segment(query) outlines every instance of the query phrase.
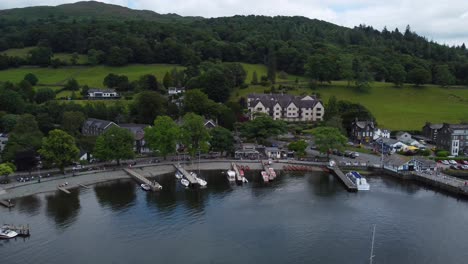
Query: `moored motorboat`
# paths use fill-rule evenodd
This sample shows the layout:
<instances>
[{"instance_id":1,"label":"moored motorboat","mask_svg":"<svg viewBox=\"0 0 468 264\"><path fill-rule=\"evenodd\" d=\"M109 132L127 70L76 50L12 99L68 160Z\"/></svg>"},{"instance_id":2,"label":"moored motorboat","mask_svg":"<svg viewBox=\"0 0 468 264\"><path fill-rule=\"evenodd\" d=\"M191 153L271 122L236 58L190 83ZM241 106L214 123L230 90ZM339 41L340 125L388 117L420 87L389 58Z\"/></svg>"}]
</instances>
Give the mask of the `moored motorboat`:
<instances>
[{"instance_id":1,"label":"moored motorboat","mask_svg":"<svg viewBox=\"0 0 468 264\"><path fill-rule=\"evenodd\" d=\"M261 174L264 181L264 182L268 182L269 180L269 176L266 171L262 171Z\"/></svg>"},{"instance_id":2,"label":"moored motorboat","mask_svg":"<svg viewBox=\"0 0 468 264\"><path fill-rule=\"evenodd\" d=\"M14 231L9 229L8 227L4 226L0 228L0 239L8 239L16 237L18 234L18 233Z\"/></svg>"},{"instance_id":3,"label":"moored motorboat","mask_svg":"<svg viewBox=\"0 0 468 264\"><path fill-rule=\"evenodd\" d=\"M177 179L182 179L183 177L182 173L178 171L176 171L175 176Z\"/></svg>"},{"instance_id":4,"label":"moored motorboat","mask_svg":"<svg viewBox=\"0 0 468 264\"><path fill-rule=\"evenodd\" d=\"M227 177L230 182L234 182L236 179L235 171L231 170L228 170L227 173Z\"/></svg>"},{"instance_id":5,"label":"moored motorboat","mask_svg":"<svg viewBox=\"0 0 468 264\"><path fill-rule=\"evenodd\" d=\"M150 191L151 190L151 186L147 184L142 184L140 185L142 189L146 191Z\"/></svg>"},{"instance_id":6,"label":"moored motorboat","mask_svg":"<svg viewBox=\"0 0 468 264\"><path fill-rule=\"evenodd\" d=\"M180 182L184 187L188 187L190 184L191 183L187 180L182 178L180 181Z\"/></svg>"},{"instance_id":7,"label":"moored motorboat","mask_svg":"<svg viewBox=\"0 0 468 264\"><path fill-rule=\"evenodd\" d=\"M273 168L270 167L268 168L269 172L269 178L270 180L274 180L276 177L276 173Z\"/></svg>"},{"instance_id":8,"label":"moored motorboat","mask_svg":"<svg viewBox=\"0 0 468 264\"><path fill-rule=\"evenodd\" d=\"M352 171L346 174L346 175L356 186L358 191L370 190L370 185L368 184L366 179L359 174L361 173L354 171Z\"/></svg>"},{"instance_id":9,"label":"moored motorboat","mask_svg":"<svg viewBox=\"0 0 468 264\"><path fill-rule=\"evenodd\" d=\"M205 187L207 185L207 181L206 181L201 178L197 177L197 174L193 172L189 173L192 175L201 187Z\"/></svg>"}]
</instances>

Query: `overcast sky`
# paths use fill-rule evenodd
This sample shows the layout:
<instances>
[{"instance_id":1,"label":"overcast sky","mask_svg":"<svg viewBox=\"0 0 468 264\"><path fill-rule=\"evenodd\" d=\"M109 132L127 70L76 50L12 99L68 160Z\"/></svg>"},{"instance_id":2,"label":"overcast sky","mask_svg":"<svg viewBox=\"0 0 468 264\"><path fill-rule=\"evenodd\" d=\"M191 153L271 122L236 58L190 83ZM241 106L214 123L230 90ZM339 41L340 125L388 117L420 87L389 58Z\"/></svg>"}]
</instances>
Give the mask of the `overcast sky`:
<instances>
[{"instance_id":1,"label":"overcast sky","mask_svg":"<svg viewBox=\"0 0 468 264\"><path fill-rule=\"evenodd\" d=\"M452 0L448 1L434 0L100 0L101 2L112 3L136 9L146 9L161 13L176 13L182 15L212 17L253 14L274 16L279 15L286 15L291 16L296 15L328 21L339 25L351 27L361 24L371 25L375 28L381 30L385 25L391 31L397 26L402 32L408 23L415 32L439 43L460 45L464 43L468 44L468 0ZM72 0L0 0L0 9L40 5L55 5L76 2Z\"/></svg>"}]
</instances>

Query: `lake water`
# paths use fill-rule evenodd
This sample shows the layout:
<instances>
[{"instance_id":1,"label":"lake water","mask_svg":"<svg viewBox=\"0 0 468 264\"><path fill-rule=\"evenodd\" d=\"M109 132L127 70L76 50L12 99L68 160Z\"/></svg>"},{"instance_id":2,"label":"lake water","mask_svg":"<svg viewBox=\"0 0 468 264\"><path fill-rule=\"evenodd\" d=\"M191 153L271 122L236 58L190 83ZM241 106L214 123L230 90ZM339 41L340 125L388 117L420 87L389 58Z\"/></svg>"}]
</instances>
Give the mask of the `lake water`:
<instances>
[{"instance_id":1,"label":"lake water","mask_svg":"<svg viewBox=\"0 0 468 264\"><path fill-rule=\"evenodd\" d=\"M375 238L374 263L466 263L468 259L468 201L444 194L423 186L400 181L387 177L367 177L372 189L368 192L349 193L334 176L323 173L293 174L283 174L275 182L267 184L261 183L259 174L251 172L248 176L250 183L243 186L230 185L220 172L201 172L208 179L209 188L199 190L185 189L178 185L172 175L166 175L158 179L165 189L160 193L145 193L131 180L100 184L88 189L73 190L71 195L56 193L43 194L16 200L16 207L11 210L0 208L0 223L31 224L32 237L0 241L0 263L208 263L369 263L369 258L373 224L377 224Z\"/></svg>"}]
</instances>

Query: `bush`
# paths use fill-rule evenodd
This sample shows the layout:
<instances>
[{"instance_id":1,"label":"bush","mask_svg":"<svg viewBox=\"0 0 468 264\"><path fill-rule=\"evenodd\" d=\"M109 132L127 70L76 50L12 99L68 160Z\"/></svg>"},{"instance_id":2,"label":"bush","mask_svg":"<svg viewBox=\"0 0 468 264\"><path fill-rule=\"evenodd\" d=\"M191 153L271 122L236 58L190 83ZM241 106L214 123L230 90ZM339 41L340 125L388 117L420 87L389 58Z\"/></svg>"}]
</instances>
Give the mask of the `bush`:
<instances>
[{"instance_id":1,"label":"bush","mask_svg":"<svg viewBox=\"0 0 468 264\"><path fill-rule=\"evenodd\" d=\"M424 149L426 150L420 150L418 153L423 156L429 156L431 155L431 151L428 149Z\"/></svg>"},{"instance_id":2,"label":"bush","mask_svg":"<svg viewBox=\"0 0 468 264\"><path fill-rule=\"evenodd\" d=\"M449 156L449 152L447 151L440 150L442 151L437 151L436 154L437 157L447 157Z\"/></svg>"}]
</instances>

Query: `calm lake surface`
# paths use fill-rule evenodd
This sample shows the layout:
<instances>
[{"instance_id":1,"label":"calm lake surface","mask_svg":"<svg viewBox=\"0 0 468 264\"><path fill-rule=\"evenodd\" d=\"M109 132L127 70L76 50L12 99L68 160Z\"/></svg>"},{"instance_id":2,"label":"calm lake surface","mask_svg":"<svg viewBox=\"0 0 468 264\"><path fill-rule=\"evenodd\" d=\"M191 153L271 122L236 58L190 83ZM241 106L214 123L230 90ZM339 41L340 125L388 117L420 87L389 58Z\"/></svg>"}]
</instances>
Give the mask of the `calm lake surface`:
<instances>
[{"instance_id":1,"label":"calm lake surface","mask_svg":"<svg viewBox=\"0 0 468 264\"><path fill-rule=\"evenodd\" d=\"M334 176L323 173L293 174L282 174L274 183L262 184L258 173L248 175L249 184L242 186L231 185L220 172L202 172L209 185L208 189L195 190L182 188L170 174L158 179L165 189L160 193L145 193L132 181L122 181L96 185L89 189L73 190L71 195L56 193L43 194L16 200L17 205L12 211L0 207L0 223L31 224L32 237L24 239L0 240L0 263L208 263L369 263L370 249L373 223L377 224L375 239L375 263L466 263L468 259L468 201L444 194L425 187L400 181L386 177L367 177L372 189L368 192L348 193Z\"/></svg>"}]
</instances>

